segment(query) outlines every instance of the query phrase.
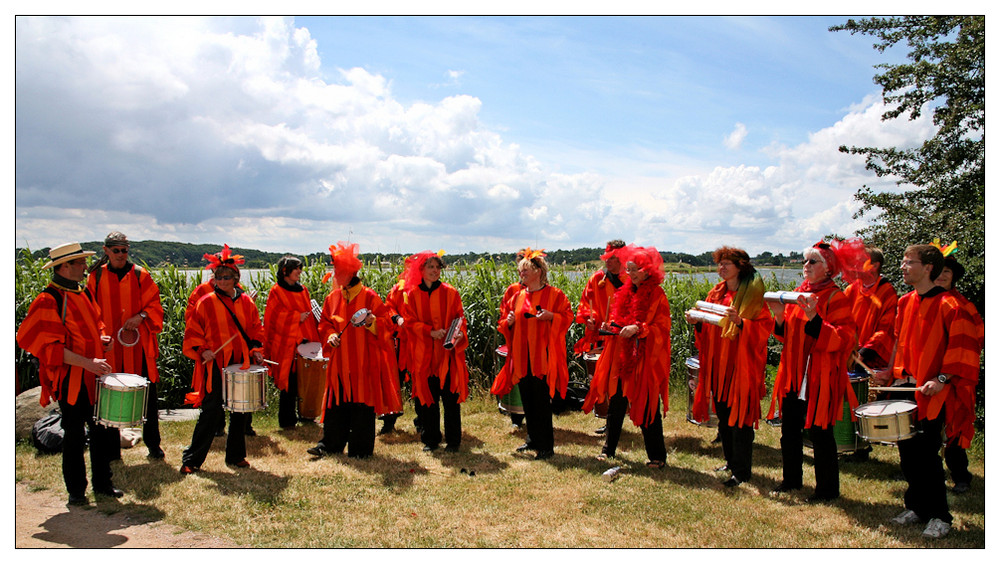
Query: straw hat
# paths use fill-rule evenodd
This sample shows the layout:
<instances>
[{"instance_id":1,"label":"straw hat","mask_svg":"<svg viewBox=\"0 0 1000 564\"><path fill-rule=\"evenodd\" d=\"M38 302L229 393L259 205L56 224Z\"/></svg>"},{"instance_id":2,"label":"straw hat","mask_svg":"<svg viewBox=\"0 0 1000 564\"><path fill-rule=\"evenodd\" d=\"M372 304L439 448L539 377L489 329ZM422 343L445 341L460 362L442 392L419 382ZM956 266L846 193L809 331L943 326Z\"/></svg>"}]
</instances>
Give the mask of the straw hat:
<instances>
[{"instance_id":1,"label":"straw hat","mask_svg":"<svg viewBox=\"0 0 1000 564\"><path fill-rule=\"evenodd\" d=\"M53 248L49 250L50 261L42 267L47 269L80 257L89 257L96 253L92 251L84 251L79 243L66 243Z\"/></svg>"}]
</instances>

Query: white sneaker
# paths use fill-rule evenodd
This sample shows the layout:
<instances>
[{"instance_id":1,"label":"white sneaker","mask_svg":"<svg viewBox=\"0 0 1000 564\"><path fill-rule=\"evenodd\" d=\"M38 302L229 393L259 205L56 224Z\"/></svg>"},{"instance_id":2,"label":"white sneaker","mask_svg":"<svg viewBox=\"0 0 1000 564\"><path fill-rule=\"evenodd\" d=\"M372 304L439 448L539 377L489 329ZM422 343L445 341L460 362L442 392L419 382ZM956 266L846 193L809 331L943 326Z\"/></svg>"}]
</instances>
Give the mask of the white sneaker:
<instances>
[{"instance_id":1,"label":"white sneaker","mask_svg":"<svg viewBox=\"0 0 1000 564\"><path fill-rule=\"evenodd\" d=\"M919 517L913 510L906 510L890 520L893 523L899 525L907 525L917 523L921 521Z\"/></svg>"},{"instance_id":2,"label":"white sneaker","mask_svg":"<svg viewBox=\"0 0 1000 564\"><path fill-rule=\"evenodd\" d=\"M931 518L922 534L923 537L933 539L939 539L945 536L951 530L951 525L937 518Z\"/></svg>"}]
</instances>

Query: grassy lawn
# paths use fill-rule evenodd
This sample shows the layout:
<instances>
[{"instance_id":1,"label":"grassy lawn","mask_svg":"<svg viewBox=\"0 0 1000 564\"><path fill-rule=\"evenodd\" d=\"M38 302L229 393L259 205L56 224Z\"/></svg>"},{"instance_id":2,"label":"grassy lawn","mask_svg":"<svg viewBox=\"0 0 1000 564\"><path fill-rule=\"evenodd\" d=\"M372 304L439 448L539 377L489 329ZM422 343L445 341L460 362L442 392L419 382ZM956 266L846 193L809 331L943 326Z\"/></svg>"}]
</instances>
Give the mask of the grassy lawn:
<instances>
[{"instance_id":1,"label":"grassy lawn","mask_svg":"<svg viewBox=\"0 0 1000 564\"><path fill-rule=\"evenodd\" d=\"M239 470L224 466L224 438L217 438L201 473L185 477L178 473L181 452L190 440L194 422L160 422L167 463L148 461L144 445L123 451L123 461L114 463L115 485L127 493L121 501L100 500L97 507L104 512L129 511L185 528L226 538L249 547L836 547L985 548L984 446L980 436L970 452L970 466L976 478L970 493L948 496L955 522L951 534L941 541L924 541L921 526L898 527L886 522L902 510L903 482L895 447L875 446L869 462L840 462L842 499L830 504L806 503L815 481L807 448L804 491L775 498L767 494L780 480L779 429L761 424L754 447L754 480L731 490L720 485L725 476L712 471L722 463L721 446L711 443L716 430L694 426L685 420L686 397L677 390L664 424L669 466L662 470L647 470L641 436L626 419L618 460L596 461L603 438L592 433L601 423L592 416L572 412L556 416L556 456L544 462L513 453L525 435L497 412L495 400L479 395L463 405L463 441L461 453L425 453L413 428L412 404L396 425L402 432L377 438L374 458L360 461L337 456L314 460L304 452L321 436L320 425L304 425L288 432L278 429L272 407L254 417L258 437L247 437L251 469ZM29 444L16 445L16 479L65 495L58 456L40 456ZM616 481L605 483L600 474L615 464L623 467Z\"/></svg>"}]
</instances>

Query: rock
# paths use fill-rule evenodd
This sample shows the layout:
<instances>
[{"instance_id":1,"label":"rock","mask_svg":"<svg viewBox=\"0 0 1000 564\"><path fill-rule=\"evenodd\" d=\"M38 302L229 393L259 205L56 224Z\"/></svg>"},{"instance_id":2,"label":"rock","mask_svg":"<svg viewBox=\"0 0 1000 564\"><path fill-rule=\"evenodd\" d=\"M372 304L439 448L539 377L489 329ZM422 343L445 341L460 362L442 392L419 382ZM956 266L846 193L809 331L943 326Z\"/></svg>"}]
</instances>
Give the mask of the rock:
<instances>
[{"instance_id":1,"label":"rock","mask_svg":"<svg viewBox=\"0 0 1000 564\"><path fill-rule=\"evenodd\" d=\"M39 404L39 400L41 392L41 386L27 390L16 396L15 403L15 441L25 440L30 441L32 428L35 422L47 415L58 407L57 403L53 401L48 406L43 407Z\"/></svg>"}]
</instances>

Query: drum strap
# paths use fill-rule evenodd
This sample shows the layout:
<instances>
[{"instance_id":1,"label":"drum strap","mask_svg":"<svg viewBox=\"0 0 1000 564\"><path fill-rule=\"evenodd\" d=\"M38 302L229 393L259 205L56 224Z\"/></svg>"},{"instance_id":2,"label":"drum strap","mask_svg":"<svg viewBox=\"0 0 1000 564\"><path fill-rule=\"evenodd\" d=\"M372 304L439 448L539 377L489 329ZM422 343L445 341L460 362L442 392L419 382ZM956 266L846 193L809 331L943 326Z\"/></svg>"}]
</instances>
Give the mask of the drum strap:
<instances>
[{"instance_id":1,"label":"drum strap","mask_svg":"<svg viewBox=\"0 0 1000 564\"><path fill-rule=\"evenodd\" d=\"M225 301L225 297L220 299L228 313L230 314L235 324L241 335L245 341L248 349L252 348L251 340L243 328L240 322L235 314Z\"/></svg>"}]
</instances>

